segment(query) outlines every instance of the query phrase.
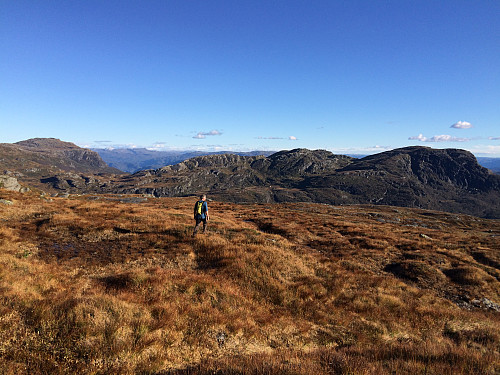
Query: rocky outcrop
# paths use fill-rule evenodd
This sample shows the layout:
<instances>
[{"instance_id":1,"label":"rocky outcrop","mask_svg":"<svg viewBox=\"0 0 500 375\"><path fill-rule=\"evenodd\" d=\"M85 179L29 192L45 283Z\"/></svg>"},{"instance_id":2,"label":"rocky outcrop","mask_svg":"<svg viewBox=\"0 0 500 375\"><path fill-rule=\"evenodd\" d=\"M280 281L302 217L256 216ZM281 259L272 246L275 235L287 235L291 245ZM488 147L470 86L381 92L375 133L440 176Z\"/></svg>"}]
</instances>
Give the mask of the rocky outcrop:
<instances>
[{"instance_id":1,"label":"rocky outcrop","mask_svg":"<svg viewBox=\"0 0 500 375\"><path fill-rule=\"evenodd\" d=\"M89 173L122 173L116 169L109 167L102 159L97 152L87 149L79 147L69 142L65 142L52 138L35 138L15 143L14 145L26 152L38 156L40 164L49 164L62 170Z\"/></svg>"},{"instance_id":2,"label":"rocky outcrop","mask_svg":"<svg viewBox=\"0 0 500 375\"><path fill-rule=\"evenodd\" d=\"M479 165L474 155L467 151L458 149L435 149L424 147L406 147L366 157L345 167L341 172L355 172L359 175L363 175L368 171L374 172L381 171L398 177L415 179L419 182L439 189L445 186L451 186L466 189L471 191L476 190L484 191L499 188L498 178L492 176L489 170Z\"/></svg>"},{"instance_id":3,"label":"rocky outcrop","mask_svg":"<svg viewBox=\"0 0 500 375\"><path fill-rule=\"evenodd\" d=\"M60 174L46 178L42 178L41 182L49 185L53 188L58 190L62 190L73 193L86 192L93 192L97 193L101 191L102 188L108 181L97 176L88 176L83 174L69 173L64 174Z\"/></svg>"},{"instance_id":4,"label":"rocky outcrop","mask_svg":"<svg viewBox=\"0 0 500 375\"><path fill-rule=\"evenodd\" d=\"M310 150L300 149L279 152L267 157L259 156L247 157L235 155L216 155L196 157L175 165L154 170L142 171L121 180L115 191L121 193L151 194L155 196L179 196L206 192L216 199L238 202L276 202L299 201L324 203L336 205L345 204L379 204L436 209L445 211L458 212L493 218L500 217L500 178L479 165L473 155L466 151L453 149L439 150L423 147L408 147L357 159L341 155L336 155L324 150Z\"/></svg>"},{"instance_id":5,"label":"rocky outcrop","mask_svg":"<svg viewBox=\"0 0 500 375\"><path fill-rule=\"evenodd\" d=\"M21 186L16 178L10 176L0 175L0 188L13 191L20 191L22 190L22 186Z\"/></svg>"},{"instance_id":6,"label":"rocky outcrop","mask_svg":"<svg viewBox=\"0 0 500 375\"><path fill-rule=\"evenodd\" d=\"M88 178L97 178L102 175L124 174L122 172L107 165L96 152L79 147L71 143L52 138L35 138L11 144L0 144L0 172L16 178L25 185L45 189L52 189L52 179L67 173L71 174L92 176ZM76 184L79 188L90 184Z\"/></svg>"},{"instance_id":7,"label":"rocky outcrop","mask_svg":"<svg viewBox=\"0 0 500 375\"><path fill-rule=\"evenodd\" d=\"M341 192L340 197L332 192L332 204L345 203L366 203L425 208L464 213L493 218L500 217L500 176L494 174L479 165L473 155L467 151L454 149L439 150L423 147L408 147L366 157L354 162L332 174L308 178L303 183L303 188L313 195L326 190Z\"/></svg>"},{"instance_id":8,"label":"rocky outcrop","mask_svg":"<svg viewBox=\"0 0 500 375\"><path fill-rule=\"evenodd\" d=\"M276 178L293 178L320 174L333 173L337 170L350 164L357 159L343 155L337 155L325 150L294 149L290 151L282 151L253 163L252 167L259 171L270 175Z\"/></svg>"},{"instance_id":9,"label":"rocky outcrop","mask_svg":"<svg viewBox=\"0 0 500 375\"><path fill-rule=\"evenodd\" d=\"M244 156L269 156L275 152L271 151L232 152L228 151L209 152L193 151L154 151L142 148L135 148L133 149L94 149L108 165L129 173L135 173L142 170L151 169L158 169L168 165L174 165L193 158L204 155L233 154Z\"/></svg>"},{"instance_id":10,"label":"rocky outcrop","mask_svg":"<svg viewBox=\"0 0 500 375\"><path fill-rule=\"evenodd\" d=\"M467 151L455 149L438 150L425 147L410 147L398 149L358 159L321 150L298 149L278 152L269 156L246 156L230 154L219 154L194 157L171 166L141 171L131 175L106 175L100 172L109 171L98 156L92 151L80 148L72 144L52 139L33 139L6 147L14 154L4 153L0 162L11 160L24 167L16 170L18 178L35 180L40 184L58 192L76 193L146 194L158 197L196 195L202 192L207 193L213 198L226 201L263 203L276 202L314 202L334 205L353 204L376 204L433 209L468 214L490 218L500 218L500 177L480 166L474 156Z\"/></svg>"}]
</instances>

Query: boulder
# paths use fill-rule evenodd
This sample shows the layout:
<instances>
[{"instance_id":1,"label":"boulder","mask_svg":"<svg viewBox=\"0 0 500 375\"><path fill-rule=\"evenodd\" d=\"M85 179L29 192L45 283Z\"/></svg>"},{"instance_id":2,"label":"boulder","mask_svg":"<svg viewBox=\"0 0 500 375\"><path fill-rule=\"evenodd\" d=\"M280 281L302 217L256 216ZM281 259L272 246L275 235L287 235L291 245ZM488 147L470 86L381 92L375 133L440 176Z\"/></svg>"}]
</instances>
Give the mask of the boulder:
<instances>
[{"instance_id":1,"label":"boulder","mask_svg":"<svg viewBox=\"0 0 500 375\"><path fill-rule=\"evenodd\" d=\"M0 175L0 188L3 188L7 190L16 191L21 191L22 188L17 179L13 177L4 175Z\"/></svg>"}]
</instances>

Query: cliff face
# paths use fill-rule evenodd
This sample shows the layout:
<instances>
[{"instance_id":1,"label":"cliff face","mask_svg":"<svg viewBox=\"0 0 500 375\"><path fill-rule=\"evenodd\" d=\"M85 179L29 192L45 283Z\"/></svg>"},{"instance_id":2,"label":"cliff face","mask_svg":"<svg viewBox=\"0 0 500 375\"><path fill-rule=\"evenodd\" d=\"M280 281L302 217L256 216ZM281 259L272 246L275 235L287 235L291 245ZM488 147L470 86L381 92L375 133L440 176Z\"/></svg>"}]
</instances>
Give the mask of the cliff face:
<instances>
[{"instance_id":1,"label":"cliff face","mask_svg":"<svg viewBox=\"0 0 500 375\"><path fill-rule=\"evenodd\" d=\"M341 199L335 199L333 203L337 204L342 200L351 203L370 203L436 209L445 211L460 212L489 217L500 217L500 176L492 174L489 170L480 166L474 156L467 151L454 149L439 150L422 147L408 147L370 156L356 161L330 175L311 177L303 182L303 187L313 195L322 190L342 191Z\"/></svg>"},{"instance_id":2,"label":"cliff face","mask_svg":"<svg viewBox=\"0 0 500 375\"><path fill-rule=\"evenodd\" d=\"M66 142L51 138L35 138L11 144L0 144L0 172L16 178L24 184L44 189L53 186L47 184L48 180L60 179L65 180L70 179L77 175L84 179L81 175L122 174L119 170L109 167L96 152L76 146L72 143Z\"/></svg>"},{"instance_id":3,"label":"cliff face","mask_svg":"<svg viewBox=\"0 0 500 375\"><path fill-rule=\"evenodd\" d=\"M37 161L41 164L59 168L65 171L71 171L85 173L120 173L120 171L110 167L104 162L97 152L87 149L78 147L72 143L62 141L52 138L34 138L12 144L20 150L25 152L28 157Z\"/></svg>"},{"instance_id":4,"label":"cliff face","mask_svg":"<svg viewBox=\"0 0 500 375\"><path fill-rule=\"evenodd\" d=\"M470 190L490 190L498 187L498 178L492 177L490 172L478 164L476 158L468 151L456 149L434 149L423 147L406 147L366 157L346 167L342 171L382 171L395 176L417 179L421 183L437 188L445 186L453 186Z\"/></svg>"}]
</instances>

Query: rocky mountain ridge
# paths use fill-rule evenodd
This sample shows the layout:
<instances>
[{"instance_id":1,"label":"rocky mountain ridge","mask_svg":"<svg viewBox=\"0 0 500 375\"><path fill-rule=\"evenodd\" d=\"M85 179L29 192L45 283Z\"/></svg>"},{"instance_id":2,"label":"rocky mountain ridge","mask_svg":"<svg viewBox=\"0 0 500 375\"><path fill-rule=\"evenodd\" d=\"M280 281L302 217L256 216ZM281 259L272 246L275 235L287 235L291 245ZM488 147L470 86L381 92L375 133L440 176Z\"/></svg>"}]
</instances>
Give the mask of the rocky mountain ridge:
<instances>
[{"instance_id":1,"label":"rocky mountain ridge","mask_svg":"<svg viewBox=\"0 0 500 375\"><path fill-rule=\"evenodd\" d=\"M0 174L12 177L27 185L43 189L48 187L47 182L59 176L69 179L79 178L84 179L88 176L92 179L100 178L99 175L124 174L119 170L108 166L96 152L79 147L72 143L53 138L35 138L11 144L7 143L0 144Z\"/></svg>"},{"instance_id":2,"label":"rocky mountain ridge","mask_svg":"<svg viewBox=\"0 0 500 375\"><path fill-rule=\"evenodd\" d=\"M231 154L220 154L200 156L183 161L177 164L130 174L119 174L117 170L107 166L97 153L79 147L73 144L53 139L34 139L14 144L0 144L0 168L23 183L53 192L76 194L139 194L159 197L186 196L207 193L211 198L228 202L251 203L296 202L313 202L334 205L357 204L379 204L408 207L427 208L491 218L500 218L500 177L479 165L475 157L467 151L455 149L442 150L425 147L406 147L358 159L321 150L296 149L278 152L268 156L246 156Z\"/></svg>"},{"instance_id":3,"label":"rocky mountain ridge","mask_svg":"<svg viewBox=\"0 0 500 375\"><path fill-rule=\"evenodd\" d=\"M72 143L53 138L35 138L11 144L6 143L0 144L0 168L7 170L11 169L21 173L23 168L28 172L34 169L43 170L49 172L59 170L93 174L106 173L121 174L122 172L114 168L109 167L102 159L99 154L91 150L79 147Z\"/></svg>"},{"instance_id":4,"label":"rocky mountain ridge","mask_svg":"<svg viewBox=\"0 0 500 375\"><path fill-rule=\"evenodd\" d=\"M150 194L156 196L179 196L206 192L216 199L237 202L284 202L299 201L332 204L381 204L410 207L431 208L447 211L468 213L479 216L500 217L500 178L478 164L474 156L467 151L454 149L438 150L425 147L407 147L357 159L321 150L298 149L280 152L267 157L245 157L234 155L214 155L197 157L175 165L141 172L122 178L114 187L115 192L123 193Z\"/></svg>"},{"instance_id":5,"label":"rocky mountain ridge","mask_svg":"<svg viewBox=\"0 0 500 375\"><path fill-rule=\"evenodd\" d=\"M235 154L243 156L269 156L279 151L254 151L246 152L224 151L211 152L195 151L177 151L173 150L165 151L154 150L143 148L92 148L91 150L96 151L107 164L112 167L128 173L135 173L143 170L158 169L170 165L174 165L195 157L207 155L228 154ZM484 167L489 169L497 174L500 174L500 158L476 157L479 164ZM370 155L354 154L348 154L346 155L358 159L363 158Z\"/></svg>"},{"instance_id":6,"label":"rocky mountain ridge","mask_svg":"<svg viewBox=\"0 0 500 375\"><path fill-rule=\"evenodd\" d=\"M135 173L142 170L151 169L157 169L167 165L173 165L198 156L224 154L235 154L243 156L256 156L260 155L269 156L277 151L259 151L241 152L223 151L213 152L191 151L161 151L151 150L144 148L122 149L113 149L93 148L92 150L97 152L108 165L128 173Z\"/></svg>"}]
</instances>

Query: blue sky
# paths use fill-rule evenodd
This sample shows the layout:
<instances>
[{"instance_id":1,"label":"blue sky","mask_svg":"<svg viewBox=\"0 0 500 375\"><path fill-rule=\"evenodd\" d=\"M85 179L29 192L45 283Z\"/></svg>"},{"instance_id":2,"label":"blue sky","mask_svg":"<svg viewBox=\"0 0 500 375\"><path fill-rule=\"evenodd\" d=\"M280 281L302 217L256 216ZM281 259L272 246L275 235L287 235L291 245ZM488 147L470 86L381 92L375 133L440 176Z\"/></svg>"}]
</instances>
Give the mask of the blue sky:
<instances>
[{"instance_id":1,"label":"blue sky","mask_svg":"<svg viewBox=\"0 0 500 375\"><path fill-rule=\"evenodd\" d=\"M478 155L500 156L500 1L425 0L361 1L236 0L92 1L0 0L0 142L9 143L35 137L52 137L89 147L146 147L159 149L244 150L276 150L298 148L327 149L337 153L369 153L412 145L467 149Z\"/></svg>"}]
</instances>

